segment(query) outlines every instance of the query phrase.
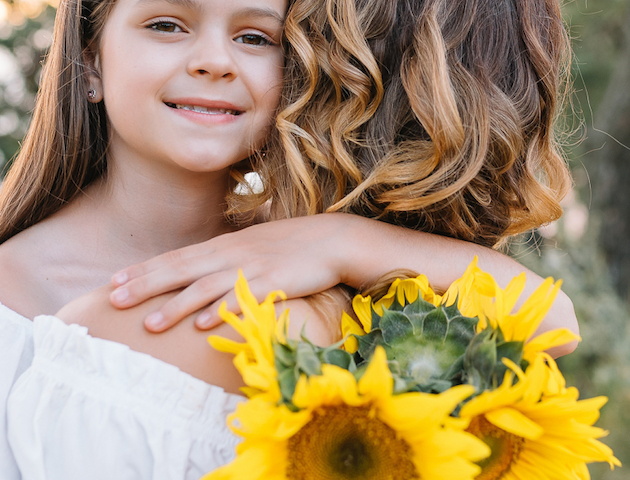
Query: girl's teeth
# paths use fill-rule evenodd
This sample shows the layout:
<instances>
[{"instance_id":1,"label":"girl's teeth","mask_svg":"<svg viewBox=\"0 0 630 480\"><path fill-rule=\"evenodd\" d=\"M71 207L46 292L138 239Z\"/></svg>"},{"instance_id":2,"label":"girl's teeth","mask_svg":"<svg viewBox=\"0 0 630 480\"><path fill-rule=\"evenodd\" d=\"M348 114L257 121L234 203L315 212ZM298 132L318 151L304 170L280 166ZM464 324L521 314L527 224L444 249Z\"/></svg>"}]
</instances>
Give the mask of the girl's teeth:
<instances>
[{"instance_id":1,"label":"girl's teeth","mask_svg":"<svg viewBox=\"0 0 630 480\"><path fill-rule=\"evenodd\" d=\"M237 115L237 112L233 110L208 108L199 106L190 105L176 104L176 109L183 109L199 113L210 114L224 114Z\"/></svg>"}]
</instances>

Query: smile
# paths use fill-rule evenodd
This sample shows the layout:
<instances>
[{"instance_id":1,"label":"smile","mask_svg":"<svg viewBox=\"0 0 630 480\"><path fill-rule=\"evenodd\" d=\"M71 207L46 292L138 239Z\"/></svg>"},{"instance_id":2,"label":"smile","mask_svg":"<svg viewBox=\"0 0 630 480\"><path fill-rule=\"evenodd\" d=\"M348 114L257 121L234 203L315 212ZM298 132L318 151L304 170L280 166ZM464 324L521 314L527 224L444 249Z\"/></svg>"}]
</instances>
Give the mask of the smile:
<instances>
[{"instance_id":1,"label":"smile","mask_svg":"<svg viewBox=\"0 0 630 480\"><path fill-rule=\"evenodd\" d=\"M186 110L209 115L218 115L225 114L237 116L241 114L242 112L235 110L221 108L217 108L205 107L196 105L176 104L168 102L164 103L171 108L178 109Z\"/></svg>"}]
</instances>

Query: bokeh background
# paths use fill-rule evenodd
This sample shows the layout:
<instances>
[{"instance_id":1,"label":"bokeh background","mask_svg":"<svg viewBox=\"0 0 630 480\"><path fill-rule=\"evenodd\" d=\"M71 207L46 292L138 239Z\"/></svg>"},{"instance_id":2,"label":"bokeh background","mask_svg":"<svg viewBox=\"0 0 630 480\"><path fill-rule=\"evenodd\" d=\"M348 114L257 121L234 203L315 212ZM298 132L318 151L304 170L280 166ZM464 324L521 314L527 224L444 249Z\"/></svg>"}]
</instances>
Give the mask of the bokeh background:
<instances>
[{"instance_id":1,"label":"bokeh background","mask_svg":"<svg viewBox=\"0 0 630 480\"><path fill-rule=\"evenodd\" d=\"M630 388L630 64L630 0L575 0L564 4L565 20L573 41L573 96L562 120L567 157L575 180L575 188L564 203L565 214L561 220L515 240L510 247L510 254L539 274L564 279L564 289L573 300L581 323L583 342L575 353L562 359L560 363L570 383L578 387L584 398L606 394L610 399L598 424L611 432L606 440L626 467L610 472L606 466L596 465L591 468L593 478L599 480L630 479ZM51 42L56 0L0 0L0 169L9 165L28 127L44 56Z\"/></svg>"}]
</instances>

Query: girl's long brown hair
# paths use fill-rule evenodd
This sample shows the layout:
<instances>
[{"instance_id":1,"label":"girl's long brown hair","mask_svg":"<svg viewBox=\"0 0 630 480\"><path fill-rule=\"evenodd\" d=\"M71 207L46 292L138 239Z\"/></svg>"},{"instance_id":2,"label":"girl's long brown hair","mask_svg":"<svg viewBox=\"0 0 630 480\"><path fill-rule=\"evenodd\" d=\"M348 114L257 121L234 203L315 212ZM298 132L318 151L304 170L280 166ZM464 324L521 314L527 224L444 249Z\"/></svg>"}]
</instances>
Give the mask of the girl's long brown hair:
<instances>
[{"instance_id":1,"label":"girl's long brown hair","mask_svg":"<svg viewBox=\"0 0 630 480\"><path fill-rule=\"evenodd\" d=\"M409 227L492 245L509 235L549 222L562 214L558 202L570 185L570 177L555 140L553 126L569 47L556 0L317 0L291 0L285 28L285 87L276 125L264 153L232 169L235 181L242 181L244 172L252 168L263 178L263 193L229 196L227 214L235 217L254 212L271 199L271 219L331 211L352 212ZM87 102L89 62L97 51L99 36L115 0L62 0L58 11L52 47L47 60L31 128L0 192L0 243L59 210L91 182L106 173L107 129L104 105Z\"/></svg>"},{"instance_id":2,"label":"girl's long brown hair","mask_svg":"<svg viewBox=\"0 0 630 480\"><path fill-rule=\"evenodd\" d=\"M56 16L52 45L44 68L39 92L31 124L20 151L5 178L0 195L0 243L54 213L70 201L86 186L105 172L106 164L105 158L107 147L106 119L103 104L91 104L87 100L89 64L96 50L97 41L114 0L65 0L60 3Z\"/></svg>"},{"instance_id":3,"label":"girl's long brown hair","mask_svg":"<svg viewBox=\"0 0 630 480\"><path fill-rule=\"evenodd\" d=\"M272 198L272 216L281 217L337 211L354 213L413 228L473 241L485 245L495 245L506 237L557 219L562 214L559 202L572 183L554 133L554 120L558 114L569 56L569 44L557 0L468 0L459 3L448 0L324 0L324 10L320 1L300 0L294 4L286 20L287 56L285 103L278 117L272 152L257 166L268 189L259 198L232 196L232 211L248 210Z\"/></svg>"}]
</instances>

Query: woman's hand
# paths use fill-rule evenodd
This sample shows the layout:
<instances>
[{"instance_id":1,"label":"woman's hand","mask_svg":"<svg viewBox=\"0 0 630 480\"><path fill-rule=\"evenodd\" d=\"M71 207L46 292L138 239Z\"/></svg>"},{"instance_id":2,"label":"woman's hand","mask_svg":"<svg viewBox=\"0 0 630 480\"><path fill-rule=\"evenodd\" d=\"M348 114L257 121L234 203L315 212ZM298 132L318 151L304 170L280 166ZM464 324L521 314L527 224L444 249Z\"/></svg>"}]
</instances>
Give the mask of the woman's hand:
<instances>
[{"instance_id":1,"label":"woman's hand","mask_svg":"<svg viewBox=\"0 0 630 480\"><path fill-rule=\"evenodd\" d=\"M239 268L242 269L254 295L260 301L272 290L281 289L291 298L303 297L329 289L342 281L342 269L347 229L357 217L341 214L325 214L264 223L219 236L205 242L169 252L116 273L111 279L115 288L110 297L111 303L118 308L128 308L139 304L152 297L181 288L185 289L166 303L157 311L145 317L145 325L148 330L158 332L166 330L190 314L208 305L196 318L196 326L201 329L208 329L219 324L218 307L225 300L230 311L239 312L233 290Z\"/></svg>"},{"instance_id":2,"label":"woman's hand","mask_svg":"<svg viewBox=\"0 0 630 480\"><path fill-rule=\"evenodd\" d=\"M344 284L357 289L373 283L392 270L405 269L425 274L436 291L445 291L451 283L462 275L476 255L480 269L490 272L503 289L518 274L525 272L527 280L516 310L544 280L510 258L494 250L467 242L412 230L349 214L331 213L264 223L165 254L117 273L111 281L116 288L109 299L117 308L128 308L162 293L182 288L185 289L144 320L149 331L159 332L167 329L189 314L207 306L198 316L195 323L200 329L207 329L219 324L218 307L225 300L230 311L239 312L233 290L239 268L243 270L254 296L260 301L272 290L282 289L290 299L303 297L324 291L338 284ZM578 334L579 330L572 302L562 291L558 296L539 329L539 333L555 328L565 327ZM577 344L570 344L554 350L554 357L570 353Z\"/></svg>"}]
</instances>

